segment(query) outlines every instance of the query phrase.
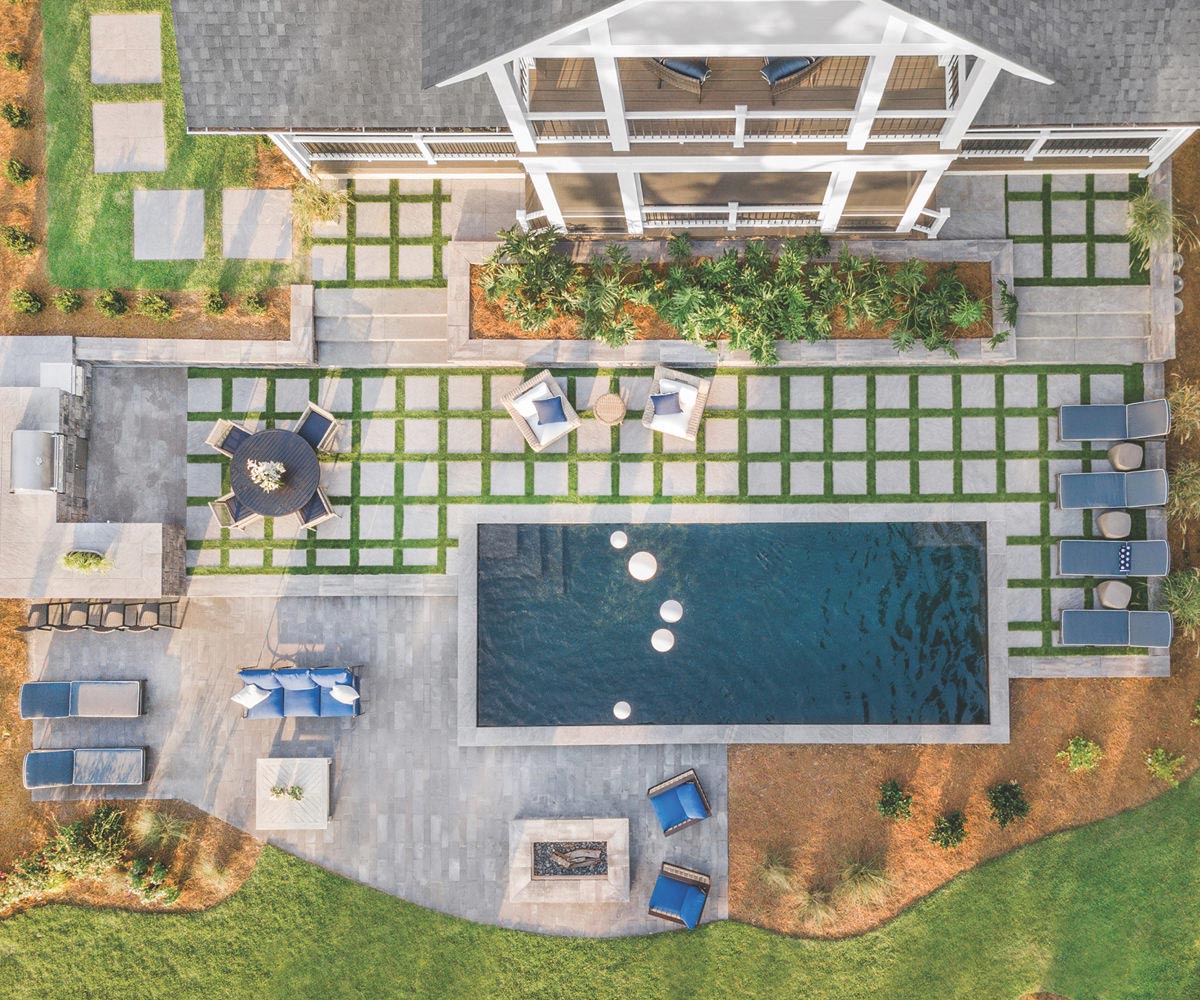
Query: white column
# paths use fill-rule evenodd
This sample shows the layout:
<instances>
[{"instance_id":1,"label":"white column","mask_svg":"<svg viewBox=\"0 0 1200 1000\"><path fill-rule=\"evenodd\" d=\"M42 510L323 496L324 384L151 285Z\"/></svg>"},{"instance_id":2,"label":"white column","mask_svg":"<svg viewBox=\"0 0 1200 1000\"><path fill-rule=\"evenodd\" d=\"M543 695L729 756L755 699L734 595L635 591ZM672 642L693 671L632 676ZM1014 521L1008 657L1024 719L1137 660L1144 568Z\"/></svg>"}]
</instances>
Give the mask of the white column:
<instances>
[{"instance_id":1,"label":"white column","mask_svg":"<svg viewBox=\"0 0 1200 1000\"><path fill-rule=\"evenodd\" d=\"M535 133L514 76L512 62L489 67L488 74L499 103L513 134L518 151L523 152L536 152L537 146Z\"/></svg>"},{"instance_id":2,"label":"white column","mask_svg":"<svg viewBox=\"0 0 1200 1000\"><path fill-rule=\"evenodd\" d=\"M617 171L617 176L624 214L626 218L627 230L631 235L641 235L644 230L640 184L637 174L631 169Z\"/></svg>"},{"instance_id":3,"label":"white column","mask_svg":"<svg viewBox=\"0 0 1200 1000\"><path fill-rule=\"evenodd\" d=\"M820 228L822 233L833 233L837 230L856 176L856 170L843 168L834 170L829 181L820 218Z\"/></svg>"},{"instance_id":4,"label":"white column","mask_svg":"<svg viewBox=\"0 0 1200 1000\"><path fill-rule=\"evenodd\" d=\"M311 179L311 159L306 148L292 136L285 134L272 132L267 134L273 142L289 160L301 172L304 177Z\"/></svg>"},{"instance_id":5,"label":"white column","mask_svg":"<svg viewBox=\"0 0 1200 1000\"><path fill-rule=\"evenodd\" d=\"M969 78L963 86L957 104L947 118L940 137L940 144L942 149L957 149L1000 72L1000 65L977 57Z\"/></svg>"},{"instance_id":6,"label":"white column","mask_svg":"<svg viewBox=\"0 0 1200 1000\"><path fill-rule=\"evenodd\" d=\"M869 136L895 62L896 52L871 56L859 92L853 117L848 134L847 143L848 149L860 150L865 148ZM899 45L906 30L906 23L892 16L885 27L883 45Z\"/></svg>"},{"instance_id":7,"label":"white column","mask_svg":"<svg viewBox=\"0 0 1200 1000\"><path fill-rule=\"evenodd\" d=\"M897 228L897 233L910 233L920 214L925 209L948 165L927 170L916 187Z\"/></svg>"},{"instance_id":8,"label":"white column","mask_svg":"<svg viewBox=\"0 0 1200 1000\"><path fill-rule=\"evenodd\" d=\"M565 221L548 175L544 172L529 170L527 165L528 176L537 194L540 203L549 223L554 226L565 229Z\"/></svg>"},{"instance_id":9,"label":"white column","mask_svg":"<svg viewBox=\"0 0 1200 1000\"><path fill-rule=\"evenodd\" d=\"M594 61L612 147L615 152L627 152L630 147L623 97L617 62L611 52L612 43L607 21L602 21L589 27L589 36L595 53Z\"/></svg>"}]
</instances>

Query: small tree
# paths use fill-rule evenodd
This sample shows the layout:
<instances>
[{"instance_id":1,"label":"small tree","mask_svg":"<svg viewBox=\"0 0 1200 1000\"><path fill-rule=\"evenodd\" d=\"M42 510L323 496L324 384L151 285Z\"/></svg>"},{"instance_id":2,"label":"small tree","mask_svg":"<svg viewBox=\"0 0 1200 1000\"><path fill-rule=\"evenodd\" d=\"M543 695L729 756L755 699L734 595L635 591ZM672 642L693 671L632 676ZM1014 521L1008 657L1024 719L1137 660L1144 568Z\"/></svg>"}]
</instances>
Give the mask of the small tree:
<instances>
[{"instance_id":1,"label":"small tree","mask_svg":"<svg viewBox=\"0 0 1200 1000\"><path fill-rule=\"evenodd\" d=\"M1064 762L1071 773L1088 772L1094 771L1105 756L1100 746L1091 740L1081 735L1070 738L1066 748L1056 754L1056 759Z\"/></svg>"},{"instance_id":2,"label":"small tree","mask_svg":"<svg viewBox=\"0 0 1200 1000\"><path fill-rule=\"evenodd\" d=\"M15 314L32 315L39 313L43 308L43 302L37 294L25 289L15 289L10 292L10 307Z\"/></svg>"},{"instance_id":3,"label":"small tree","mask_svg":"<svg viewBox=\"0 0 1200 1000\"><path fill-rule=\"evenodd\" d=\"M1154 779L1160 780L1173 787L1177 787L1179 783L1177 772L1186 760L1185 755L1173 755L1161 747L1156 747L1146 753L1145 760L1147 768Z\"/></svg>"},{"instance_id":4,"label":"small tree","mask_svg":"<svg viewBox=\"0 0 1200 1000\"><path fill-rule=\"evenodd\" d=\"M1018 782L1013 780L990 787L987 793L990 806L990 816L1003 829L1016 820L1023 819L1028 815L1030 807Z\"/></svg>"},{"instance_id":5,"label":"small tree","mask_svg":"<svg viewBox=\"0 0 1200 1000\"><path fill-rule=\"evenodd\" d=\"M159 322L164 322L172 317L173 311L173 305L167 297L159 293L144 293L139 299L136 308L137 313Z\"/></svg>"},{"instance_id":6,"label":"small tree","mask_svg":"<svg viewBox=\"0 0 1200 1000\"><path fill-rule=\"evenodd\" d=\"M124 315L128 309L128 305L122 293L115 289L108 289L100 293L96 298L94 303L97 311L107 318L117 318Z\"/></svg>"},{"instance_id":7,"label":"small tree","mask_svg":"<svg viewBox=\"0 0 1200 1000\"><path fill-rule=\"evenodd\" d=\"M11 225L0 228L0 241L7 250L19 256L26 256L31 254L35 251L37 244L31 233L21 227Z\"/></svg>"},{"instance_id":8,"label":"small tree","mask_svg":"<svg viewBox=\"0 0 1200 1000\"><path fill-rule=\"evenodd\" d=\"M29 182L34 177L34 171L29 166L19 159L12 158L7 161L5 168L6 175L10 182L18 186L22 186Z\"/></svg>"},{"instance_id":9,"label":"small tree","mask_svg":"<svg viewBox=\"0 0 1200 1000\"><path fill-rule=\"evenodd\" d=\"M906 820L910 818L913 795L906 793L898 781L891 779L882 783L880 787L880 798L876 805L880 814L886 818L894 820Z\"/></svg>"},{"instance_id":10,"label":"small tree","mask_svg":"<svg viewBox=\"0 0 1200 1000\"><path fill-rule=\"evenodd\" d=\"M955 811L935 819L932 831L929 838L930 842L946 850L955 848L962 844L967 834L965 816L961 811Z\"/></svg>"}]
</instances>

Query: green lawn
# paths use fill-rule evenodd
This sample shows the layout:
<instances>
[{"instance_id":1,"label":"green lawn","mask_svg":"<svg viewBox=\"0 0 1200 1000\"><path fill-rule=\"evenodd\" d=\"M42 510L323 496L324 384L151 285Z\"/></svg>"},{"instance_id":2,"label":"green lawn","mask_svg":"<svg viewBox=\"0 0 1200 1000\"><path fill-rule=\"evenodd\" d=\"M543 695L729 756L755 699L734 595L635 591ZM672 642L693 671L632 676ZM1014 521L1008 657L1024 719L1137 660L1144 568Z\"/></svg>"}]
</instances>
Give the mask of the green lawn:
<instances>
[{"instance_id":1,"label":"green lawn","mask_svg":"<svg viewBox=\"0 0 1200 1000\"><path fill-rule=\"evenodd\" d=\"M222 289L240 292L292 280L292 265L249 261L226 261L221 258L221 189L254 186L256 136L187 136L170 6L168 0L47 0L42 4L47 126L47 172L49 199L49 279L57 285L76 288ZM153 101L164 101L167 159L166 172L93 175L91 109L94 101ZM90 13L162 12L163 84L150 85L93 85L90 81ZM133 189L205 189L206 243L204 260L147 262L133 260Z\"/></svg>"},{"instance_id":2,"label":"green lawn","mask_svg":"<svg viewBox=\"0 0 1200 1000\"><path fill-rule=\"evenodd\" d=\"M1011 1000L1040 987L1077 1000L1168 1000L1200 996L1200 850L1200 779L1133 812L1040 842L961 877L878 932L838 943L792 940L732 922L710 925L698 932L602 941L541 937L467 923L379 894L268 848L249 883L229 902L207 913L187 916L151 916L47 906L8 921L0 934L0 962L8 998L89 997L185 1000L241 997L334 998L585 998L590 999L743 998L827 1000Z\"/></svg>"}]
</instances>

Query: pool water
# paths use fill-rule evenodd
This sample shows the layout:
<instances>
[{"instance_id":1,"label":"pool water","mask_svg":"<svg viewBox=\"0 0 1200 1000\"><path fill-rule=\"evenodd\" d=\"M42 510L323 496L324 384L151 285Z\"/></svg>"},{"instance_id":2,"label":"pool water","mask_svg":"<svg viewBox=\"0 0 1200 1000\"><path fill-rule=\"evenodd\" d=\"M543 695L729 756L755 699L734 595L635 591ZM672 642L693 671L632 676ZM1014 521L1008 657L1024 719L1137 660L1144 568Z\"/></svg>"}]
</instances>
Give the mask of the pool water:
<instances>
[{"instance_id":1,"label":"pool water","mask_svg":"<svg viewBox=\"0 0 1200 1000\"><path fill-rule=\"evenodd\" d=\"M621 724L612 714L616 702L627 701L633 711L625 724L987 724L986 525L973 523L805 524L702 525L478 525L477 725L491 727ZM659 567L651 580L638 583L627 570L628 559L639 550L653 554ZM674 647L662 654L651 647L651 634L665 626L674 634ZM669 625L660 618L659 607L670 598L683 604L682 619ZM609 537L616 529L628 533L628 548L614 550Z\"/></svg>"}]
</instances>

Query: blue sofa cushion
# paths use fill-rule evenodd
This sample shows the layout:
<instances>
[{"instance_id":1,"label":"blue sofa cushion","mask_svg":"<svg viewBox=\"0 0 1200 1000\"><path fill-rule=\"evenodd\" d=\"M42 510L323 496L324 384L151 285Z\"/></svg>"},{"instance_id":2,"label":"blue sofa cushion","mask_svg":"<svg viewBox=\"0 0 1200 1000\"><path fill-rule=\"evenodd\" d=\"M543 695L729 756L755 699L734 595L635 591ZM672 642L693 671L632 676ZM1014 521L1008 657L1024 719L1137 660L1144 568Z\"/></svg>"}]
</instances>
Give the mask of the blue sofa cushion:
<instances>
[{"instance_id":1,"label":"blue sofa cushion","mask_svg":"<svg viewBox=\"0 0 1200 1000\"><path fill-rule=\"evenodd\" d=\"M308 690L291 690L285 689L283 693L283 713L286 718L305 717L319 717L321 713L321 693L323 689L314 684Z\"/></svg>"},{"instance_id":2,"label":"blue sofa cushion","mask_svg":"<svg viewBox=\"0 0 1200 1000\"><path fill-rule=\"evenodd\" d=\"M690 819L703 819L708 817L698 790L692 781L663 792L650 799L663 830L667 831Z\"/></svg>"},{"instance_id":3,"label":"blue sofa cushion","mask_svg":"<svg viewBox=\"0 0 1200 1000\"><path fill-rule=\"evenodd\" d=\"M238 673L239 678L246 684L252 683L265 690L272 690L277 689L281 686L273 670L266 669L242 669Z\"/></svg>"},{"instance_id":4,"label":"blue sofa cushion","mask_svg":"<svg viewBox=\"0 0 1200 1000\"><path fill-rule=\"evenodd\" d=\"M695 929L699 922L706 900L706 895L699 887L679 881L664 874L659 874L649 904L650 909L679 917L689 929Z\"/></svg>"},{"instance_id":5,"label":"blue sofa cushion","mask_svg":"<svg viewBox=\"0 0 1200 1000\"><path fill-rule=\"evenodd\" d=\"M773 85L786 78L811 66L814 60L808 57L783 57L769 60L767 64L763 66L760 72L765 81Z\"/></svg>"},{"instance_id":6,"label":"blue sofa cushion","mask_svg":"<svg viewBox=\"0 0 1200 1000\"><path fill-rule=\"evenodd\" d=\"M332 696L331 689L323 687L320 690L320 717L356 717L360 712L361 699L357 700L352 704L346 704L337 700ZM350 684L357 689L358 684Z\"/></svg>"},{"instance_id":7,"label":"blue sofa cushion","mask_svg":"<svg viewBox=\"0 0 1200 1000\"><path fill-rule=\"evenodd\" d=\"M677 58L664 58L657 61L668 69L687 77L702 82L707 81L712 72L703 61Z\"/></svg>"},{"instance_id":8,"label":"blue sofa cushion","mask_svg":"<svg viewBox=\"0 0 1200 1000\"><path fill-rule=\"evenodd\" d=\"M249 720L260 719L280 719L284 717L284 692L282 688L277 687L270 690L268 698L251 708L245 711L245 718Z\"/></svg>"},{"instance_id":9,"label":"blue sofa cushion","mask_svg":"<svg viewBox=\"0 0 1200 1000\"><path fill-rule=\"evenodd\" d=\"M349 670L344 668L323 667L310 670L309 674L312 680L319 686L326 689L331 688L336 684L342 684L354 686L353 676Z\"/></svg>"},{"instance_id":10,"label":"blue sofa cushion","mask_svg":"<svg viewBox=\"0 0 1200 1000\"><path fill-rule=\"evenodd\" d=\"M312 690L316 686L307 668L289 668L275 671L276 678L281 686L288 691L299 691Z\"/></svg>"}]
</instances>

